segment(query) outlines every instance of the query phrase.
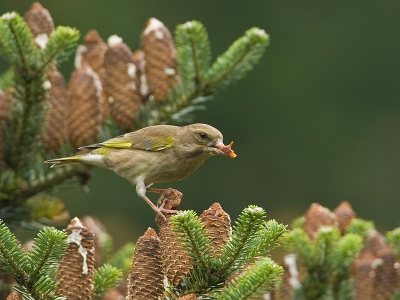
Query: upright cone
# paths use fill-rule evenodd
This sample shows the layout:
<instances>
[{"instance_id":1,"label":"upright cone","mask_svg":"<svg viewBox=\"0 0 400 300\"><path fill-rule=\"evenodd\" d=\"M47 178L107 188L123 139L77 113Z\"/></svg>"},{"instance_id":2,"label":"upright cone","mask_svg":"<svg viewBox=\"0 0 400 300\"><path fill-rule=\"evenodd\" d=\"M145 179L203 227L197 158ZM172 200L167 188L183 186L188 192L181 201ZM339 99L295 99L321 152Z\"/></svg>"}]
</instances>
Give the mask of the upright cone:
<instances>
[{"instance_id":1,"label":"upright cone","mask_svg":"<svg viewBox=\"0 0 400 300\"><path fill-rule=\"evenodd\" d=\"M103 119L102 112L102 87L98 75L86 64L82 64L80 68L76 69L72 74L68 85L67 94L67 101L70 107L70 111L68 121L69 137L72 145L76 148L97 142L97 135L102 124Z\"/></svg>"},{"instance_id":2,"label":"upright cone","mask_svg":"<svg viewBox=\"0 0 400 300\"><path fill-rule=\"evenodd\" d=\"M63 257L62 261L59 265L57 277L57 284L56 293L60 294L70 300L90 300L92 295L93 277L95 269L95 261L94 256L95 252L94 243L94 236L93 232L83 226L78 218L74 218L65 230L68 236L68 247L66 253Z\"/></svg>"},{"instance_id":3,"label":"upright cone","mask_svg":"<svg viewBox=\"0 0 400 300\"><path fill-rule=\"evenodd\" d=\"M112 117L119 126L126 130L130 130L134 124L135 118L135 114L140 108L142 101L140 94L140 83L138 73L138 69L133 61L132 53L128 46L123 43L122 39L115 35L108 38L108 48L105 53L104 62L105 74L106 74L104 86L110 107L110 113Z\"/></svg>"},{"instance_id":4,"label":"upright cone","mask_svg":"<svg viewBox=\"0 0 400 300\"><path fill-rule=\"evenodd\" d=\"M136 244L130 271L128 276L127 291L128 289L126 300L146 299L151 300L156 300L163 295L164 288L163 283L162 263L161 258L160 240L155 231L151 228L149 228L144 235L139 238Z\"/></svg>"},{"instance_id":5,"label":"upright cone","mask_svg":"<svg viewBox=\"0 0 400 300\"><path fill-rule=\"evenodd\" d=\"M165 100L167 96L167 91L172 88L179 79L176 58L175 60L176 52L172 36L169 31L162 22L152 17L147 23L145 28L141 35L141 48L144 52L145 70L150 95L154 96L155 100Z\"/></svg>"}]
</instances>

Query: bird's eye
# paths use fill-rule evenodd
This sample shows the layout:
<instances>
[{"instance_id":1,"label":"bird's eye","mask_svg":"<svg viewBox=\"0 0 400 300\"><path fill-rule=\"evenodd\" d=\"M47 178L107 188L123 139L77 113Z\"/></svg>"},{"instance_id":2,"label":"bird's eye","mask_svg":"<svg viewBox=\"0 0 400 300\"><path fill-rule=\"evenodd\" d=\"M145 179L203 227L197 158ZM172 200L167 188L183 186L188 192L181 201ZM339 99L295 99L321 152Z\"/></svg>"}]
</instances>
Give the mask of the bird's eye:
<instances>
[{"instance_id":1,"label":"bird's eye","mask_svg":"<svg viewBox=\"0 0 400 300\"><path fill-rule=\"evenodd\" d=\"M202 139L206 139L207 138L207 134L203 132L202 132L199 134Z\"/></svg>"}]
</instances>

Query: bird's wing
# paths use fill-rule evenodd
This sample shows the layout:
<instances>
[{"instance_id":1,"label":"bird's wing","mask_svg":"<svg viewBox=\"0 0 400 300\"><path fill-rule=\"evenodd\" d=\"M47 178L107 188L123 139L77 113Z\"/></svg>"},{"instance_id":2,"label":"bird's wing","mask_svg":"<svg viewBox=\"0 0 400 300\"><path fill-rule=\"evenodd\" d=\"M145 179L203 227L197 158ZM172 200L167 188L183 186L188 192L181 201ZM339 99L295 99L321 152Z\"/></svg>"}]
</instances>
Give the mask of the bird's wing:
<instances>
[{"instance_id":1,"label":"bird's wing","mask_svg":"<svg viewBox=\"0 0 400 300\"><path fill-rule=\"evenodd\" d=\"M133 132L128 133L111 139L104 142L83 147L81 148L92 149L101 148L105 147L109 148L130 149L139 149L151 151L159 151L164 149L169 148L173 145L174 139L174 134L169 130L161 130L164 129L160 126L162 128L146 128Z\"/></svg>"}]
</instances>

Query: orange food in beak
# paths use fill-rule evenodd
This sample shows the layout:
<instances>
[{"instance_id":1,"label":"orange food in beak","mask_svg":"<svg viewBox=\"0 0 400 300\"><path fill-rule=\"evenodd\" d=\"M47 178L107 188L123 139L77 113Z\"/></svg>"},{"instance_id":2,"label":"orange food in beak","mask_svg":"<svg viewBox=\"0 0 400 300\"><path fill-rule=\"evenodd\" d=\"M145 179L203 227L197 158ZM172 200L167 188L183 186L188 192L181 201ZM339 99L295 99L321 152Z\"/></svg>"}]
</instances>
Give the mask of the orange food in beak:
<instances>
[{"instance_id":1,"label":"orange food in beak","mask_svg":"<svg viewBox=\"0 0 400 300\"><path fill-rule=\"evenodd\" d=\"M233 146L233 141L228 145L226 146L222 144L217 147L227 156L231 158L235 158L237 156L231 148L232 144Z\"/></svg>"}]
</instances>

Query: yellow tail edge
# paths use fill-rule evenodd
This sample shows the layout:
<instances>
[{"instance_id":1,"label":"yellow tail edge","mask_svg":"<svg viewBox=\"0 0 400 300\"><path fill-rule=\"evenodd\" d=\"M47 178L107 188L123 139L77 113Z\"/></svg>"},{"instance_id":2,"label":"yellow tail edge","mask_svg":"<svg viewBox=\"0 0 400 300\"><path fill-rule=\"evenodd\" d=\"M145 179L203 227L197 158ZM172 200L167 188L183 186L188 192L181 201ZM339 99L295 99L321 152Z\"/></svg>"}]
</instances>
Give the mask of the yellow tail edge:
<instances>
[{"instance_id":1,"label":"yellow tail edge","mask_svg":"<svg viewBox=\"0 0 400 300\"><path fill-rule=\"evenodd\" d=\"M46 160L45 163L52 163L51 168L62 166L75 163L79 163L79 161L81 157L79 156L70 156L72 157L67 157L54 159Z\"/></svg>"}]
</instances>

